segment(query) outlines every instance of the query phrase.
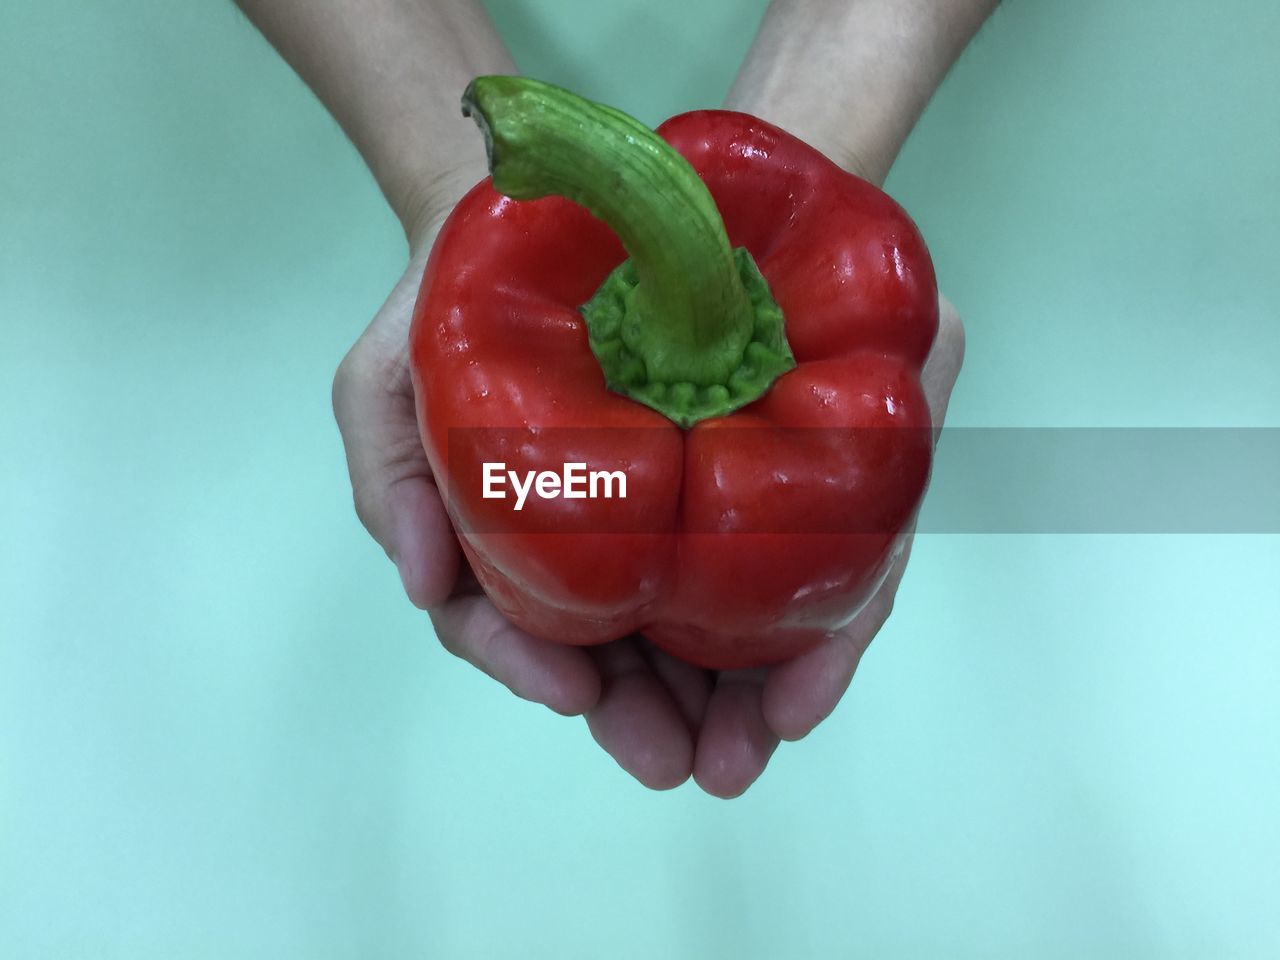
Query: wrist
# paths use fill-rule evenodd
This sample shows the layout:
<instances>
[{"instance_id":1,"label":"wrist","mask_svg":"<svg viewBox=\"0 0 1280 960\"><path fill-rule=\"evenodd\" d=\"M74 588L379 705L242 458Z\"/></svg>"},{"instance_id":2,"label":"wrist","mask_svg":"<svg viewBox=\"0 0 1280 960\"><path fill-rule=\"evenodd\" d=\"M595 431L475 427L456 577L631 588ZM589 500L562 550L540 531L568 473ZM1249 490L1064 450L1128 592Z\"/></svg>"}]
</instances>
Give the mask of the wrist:
<instances>
[{"instance_id":1,"label":"wrist","mask_svg":"<svg viewBox=\"0 0 1280 960\"><path fill-rule=\"evenodd\" d=\"M877 184L883 181L898 151L951 64L996 5L996 0L951 0L943 5L925 0L773 0L725 105L773 122L812 145L846 169Z\"/></svg>"},{"instance_id":2,"label":"wrist","mask_svg":"<svg viewBox=\"0 0 1280 960\"><path fill-rule=\"evenodd\" d=\"M441 226L456 205L466 193L488 174L482 154L475 158L470 158L415 177L397 197L388 196L388 200L403 228L412 259L424 258Z\"/></svg>"}]
</instances>

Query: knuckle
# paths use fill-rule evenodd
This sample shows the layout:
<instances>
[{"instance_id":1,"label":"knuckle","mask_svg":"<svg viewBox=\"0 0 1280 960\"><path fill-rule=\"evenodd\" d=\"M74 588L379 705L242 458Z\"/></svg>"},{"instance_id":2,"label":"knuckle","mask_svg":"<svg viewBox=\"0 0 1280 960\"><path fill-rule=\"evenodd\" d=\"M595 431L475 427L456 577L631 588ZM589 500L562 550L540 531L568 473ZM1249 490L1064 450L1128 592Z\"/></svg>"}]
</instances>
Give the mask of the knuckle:
<instances>
[{"instance_id":1,"label":"knuckle","mask_svg":"<svg viewBox=\"0 0 1280 960\"><path fill-rule=\"evenodd\" d=\"M961 358L963 357L965 342L965 330L963 320L952 303L944 297L940 297L939 327L938 336L938 345L949 353Z\"/></svg>"},{"instance_id":2,"label":"knuckle","mask_svg":"<svg viewBox=\"0 0 1280 960\"><path fill-rule=\"evenodd\" d=\"M353 486L353 505L355 514L362 525L372 536L375 532L376 522L375 511L372 498L368 496L360 484L356 483Z\"/></svg>"},{"instance_id":3,"label":"knuckle","mask_svg":"<svg viewBox=\"0 0 1280 960\"><path fill-rule=\"evenodd\" d=\"M341 360L333 376L331 390L331 402L334 415L340 424L344 421L359 381L359 368L361 364L358 343Z\"/></svg>"},{"instance_id":4,"label":"knuckle","mask_svg":"<svg viewBox=\"0 0 1280 960\"><path fill-rule=\"evenodd\" d=\"M965 327L959 315L953 313L953 320L944 330L951 350L956 358L957 368L963 361L965 352L966 340Z\"/></svg>"},{"instance_id":5,"label":"knuckle","mask_svg":"<svg viewBox=\"0 0 1280 960\"><path fill-rule=\"evenodd\" d=\"M435 634L442 648L451 655L460 659L464 659L464 645L461 640L463 634L454 623L448 622L445 617L432 617Z\"/></svg>"}]
</instances>

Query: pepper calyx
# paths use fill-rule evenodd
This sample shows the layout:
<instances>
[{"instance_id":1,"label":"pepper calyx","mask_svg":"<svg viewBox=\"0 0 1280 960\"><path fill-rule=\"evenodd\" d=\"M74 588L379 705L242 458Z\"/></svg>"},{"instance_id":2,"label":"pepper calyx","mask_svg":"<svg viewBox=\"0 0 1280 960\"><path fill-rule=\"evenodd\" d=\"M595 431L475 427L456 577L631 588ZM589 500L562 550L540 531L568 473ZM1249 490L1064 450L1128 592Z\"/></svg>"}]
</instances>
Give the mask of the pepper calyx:
<instances>
[{"instance_id":1,"label":"pepper calyx","mask_svg":"<svg viewBox=\"0 0 1280 960\"><path fill-rule=\"evenodd\" d=\"M745 248L738 247L733 252L740 279L749 300L754 320L751 339L746 343L740 363L727 376L724 383L701 385L688 380L666 381L650 375L642 354L629 344L627 334L637 322L630 308L640 278L631 258L611 272L592 299L580 308L588 329L590 345L602 367L608 388L659 411L684 429L703 419L725 415L759 398L777 377L797 366L785 337L783 316L753 258Z\"/></svg>"}]
</instances>

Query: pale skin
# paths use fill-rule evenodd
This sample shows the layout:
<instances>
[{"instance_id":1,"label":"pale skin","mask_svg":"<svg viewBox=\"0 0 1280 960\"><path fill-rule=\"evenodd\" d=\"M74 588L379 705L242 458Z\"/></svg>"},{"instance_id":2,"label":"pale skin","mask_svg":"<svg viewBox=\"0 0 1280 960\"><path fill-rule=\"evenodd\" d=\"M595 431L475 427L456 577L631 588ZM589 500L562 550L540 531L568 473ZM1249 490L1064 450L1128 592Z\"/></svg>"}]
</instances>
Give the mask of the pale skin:
<instances>
[{"instance_id":1,"label":"pale skin","mask_svg":"<svg viewBox=\"0 0 1280 960\"><path fill-rule=\"evenodd\" d=\"M861 656L888 616L910 552L905 550L878 591L852 623L797 659L767 669L713 673L673 660L637 636L592 648L569 647L529 636L504 619L482 593L462 557L419 439L405 346L424 263L441 223L462 195L486 174L481 138L459 112L459 95L473 76L518 72L482 6L473 0L238 0L240 6L327 106L361 153L406 231L410 263L382 307L341 363L333 384L334 411L344 439L357 515L396 565L410 601L428 612L443 646L524 697L566 715L584 715L594 739L631 775L651 789L669 789L692 777L708 794L736 797L757 780L781 740L800 740L831 714L848 687ZM997 4L984 0L773 0L724 106L762 117L811 143L851 171L879 185L941 78ZM922 377L937 432L963 357L963 333L956 310L943 300L940 331Z\"/></svg>"}]
</instances>

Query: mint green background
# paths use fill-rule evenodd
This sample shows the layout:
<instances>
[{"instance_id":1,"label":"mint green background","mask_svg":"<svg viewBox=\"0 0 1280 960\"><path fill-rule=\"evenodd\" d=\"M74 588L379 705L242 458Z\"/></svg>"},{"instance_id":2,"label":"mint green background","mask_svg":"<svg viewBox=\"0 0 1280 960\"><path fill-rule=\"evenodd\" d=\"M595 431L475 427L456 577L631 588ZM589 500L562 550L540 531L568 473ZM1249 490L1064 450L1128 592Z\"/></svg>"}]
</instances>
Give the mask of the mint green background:
<instances>
[{"instance_id":1,"label":"mint green background","mask_svg":"<svg viewBox=\"0 0 1280 960\"><path fill-rule=\"evenodd\" d=\"M522 702L444 653L355 519L327 394L332 370L403 266L403 241L357 156L301 84L228 3L5 1L0 16L0 958L762 957L1280 957L1280 589L1278 537L933 536L920 539L896 609L839 711L806 742L781 748L765 778L742 800L718 803L689 786L661 796L641 790L593 745L583 725ZM1271 2L1010 4L995 17L937 96L888 183L930 239L942 282L969 322L969 361L951 413L963 425L1280 425L1280 191L1280 8ZM577 0L493 0L492 9L523 68L655 120L724 94L763 0L608 4ZM944 444L935 483L949 482Z\"/></svg>"}]
</instances>

